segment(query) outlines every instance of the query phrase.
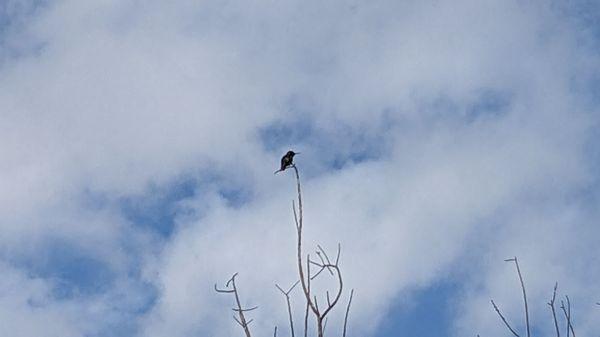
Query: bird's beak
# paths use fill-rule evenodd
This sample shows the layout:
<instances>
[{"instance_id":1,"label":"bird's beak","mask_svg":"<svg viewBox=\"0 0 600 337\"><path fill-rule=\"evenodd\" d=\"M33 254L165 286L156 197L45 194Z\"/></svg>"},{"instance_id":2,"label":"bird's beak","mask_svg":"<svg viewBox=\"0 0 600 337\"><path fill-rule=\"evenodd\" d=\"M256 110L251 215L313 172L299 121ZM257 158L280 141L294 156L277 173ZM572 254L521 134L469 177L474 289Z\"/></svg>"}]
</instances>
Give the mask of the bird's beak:
<instances>
[{"instance_id":1,"label":"bird's beak","mask_svg":"<svg viewBox=\"0 0 600 337\"><path fill-rule=\"evenodd\" d=\"M297 153L294 154L296 155L301 154L299 152Z\"/></svg>"}]
</instances>

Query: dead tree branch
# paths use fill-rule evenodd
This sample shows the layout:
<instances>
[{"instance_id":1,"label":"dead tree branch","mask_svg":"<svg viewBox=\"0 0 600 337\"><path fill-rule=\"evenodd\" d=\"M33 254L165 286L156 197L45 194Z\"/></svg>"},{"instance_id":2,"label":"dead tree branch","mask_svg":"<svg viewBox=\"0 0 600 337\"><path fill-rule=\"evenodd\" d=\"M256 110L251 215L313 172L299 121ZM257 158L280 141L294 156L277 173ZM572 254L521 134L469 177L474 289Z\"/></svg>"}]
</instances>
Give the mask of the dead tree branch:
<instances>
[{"instance_id":1,"label":"dead tree branch","mask_svg":"<svg viewBox=\"0 0 600 337\"><path fill-rule=\"evenodd\" d=\"M550 306L552 312L554 324L557 336L558 337L560 337L560 332L556 315L555 304L556 294L558 283L557 281L555 284L555 285L552 298L547 304Z\"/></svg>"},{"instance_id":2,"label":"dead tree branch","mask_svg":"<svg viewBox=\"0 0 600 337\"><path fill-rule=\"evenodd\" d=\"M234 294L236 304L236 308L231 309L238 314L239 317L233 316L234 320L242 327L245 333L246 337L252 337L249 329L249 325L253 320L247 320L244 313L253 310L257 309L259 307L254 307L246 309L242 308L237 288L235 283L235 279L238 273L236 273L226 282L225 289L219 289L215 283L214 287L215 291L219 293L230 293Z\"/></svg>"},{"instance_id":3,"label":"dead tree branch","mask_svg":"<svg viewBox=\"0 0 600 337\"><path fill-rule=\"evenodd\" d=\"M343 331L342 337L345 337L346 335L347 328L347 324L350 307L351 305L354 292L354 289L352 289L350 295L350 296L346 310L345 316L344 320Z\"/></svg>"},{"instance_id":4,"label":"dead tree branch","mask_svg":"<svg viewBox=\"0 0 600 337\"><path fill-rule=\"evenodd\" d=\"M575 337L575 334L572 322L571 309L571 305L570 300L568 296L565 296L567 301L567 307L565 307L564 303L565 302L561 300L561 309L562 309L565 316L565 318L567 322L567 337L571 336L570 335L570 334L574 337Z\"/></svg>"},{"instance_id":5,"label":"dead tree branch","mask_svg":"<svg viewBox=\"0 0 600 337\"><path fill-rule=\"evenodd\" d=\"M335 263L332 262L327 253L321 245L317 245L317 249L316 254L320 262L312 260L307 256L306 261L303 260L302 245L303 223L303 210L301 186L299 172L296 166L292 165L296 179L298 206L297 211L295 201L292 205L297 235L297 259L299 279L301 286L307 305L307 309L305 315L305 337L307 336L308 317L309 309L315 317L318 337L323 337L328 315L331 311L338 303L343 291L343 278L339 266L339 262L341 251L341 246L339 243L336 256ZM319 308L317 297L311 294L310 287L311 281L318 277L325 270L337 279L338 287L333 299L329 296L329 292L326 292L326 300L327 306L324 308ZM319 267L314 274L311 274L310 268L313 265ZM306 276L304 273L304 263L306 263Z\"/></svg>"},{"instance_id":6,"label":"dead tree branch","mask_svg":"<svg viewBox=\"0 0 600 337\"><path fill-rule=\"evenodd\" d=\"M523 296L525 311L525 319L526 325L527 337L530 337L530 331L529 314L527 298L524 284L521 272L519 266L518 261L516 255L514 258L504 260L507 262L514 262L516 267L520 282Z\"/></svg>"},{"instance_id":7,"label":"dead tree branch","mask_svg":"<svg viewBox=\"0 0 600 337\"><path fill-rule=\"evenodd\" d=\"M314 327L317 331L316 337L323 337L329 320L328 316L340 301L344 287L344 283L340 267L341 244L338 243L335 261L331 259L326 251L321 245L317 245L316 253L318 260L312 260L310 254L303 256L303 204L299 171L293 163L290 167L295 171L297 195L297 207L296 200L292 201L292 207L297 238L296 253L296 260L299 279L287 291L275 283L276 288L282 293L286 300L290 330L290 337L296 337L296 331L293 316L290 294L299 283L306 302L304 317L304 337L308 337L309 321L309 316L314 316ZM241 304L235 281L237 272L227 282L223 288L214 287L216 292L234 295L236 307L232 308L234 320L242 327L247 337L251 337L249 326L253 319L247 320L246 314L258 308L254 307L244 308ZM325 299L312 293L312 281L318 277L328 274L336 280L336 291L325 290ZM342 337L346 336L349 313L354 292L352 289L345 314ZM277 337L278 327L274 326L273 336ZM322 301L319 307L320 298Z\"/></svg>"},{"instance_id":8,"label":"dead tree branch","mask_svg":"<svg viewBox=\"0 0 600 337\"><path fill-rule=\"evenodd\" d=\"M286 291L283 290L280 286L276 284L275 286L279 289L281 293L285 296L287 305L289 320L290 325L291 337L295 337L293 319L291 306L290 297L289 295L293 289L297 286L300 281L298 280Z\"/></svg>"},{"instance_id":9,"label":"dead tree branch","mask_svg":"<svg viewBox=\"0 0 600 337\"><path fill-rule=\"evenodd\" d=\"M516 331L512 328L503 315L493 300L491 300L491 304L492 304L495 310L502 320L506 326L514 336L519 337L520 337L520 335L516 333Z\"/></svg>"}]
</instances>

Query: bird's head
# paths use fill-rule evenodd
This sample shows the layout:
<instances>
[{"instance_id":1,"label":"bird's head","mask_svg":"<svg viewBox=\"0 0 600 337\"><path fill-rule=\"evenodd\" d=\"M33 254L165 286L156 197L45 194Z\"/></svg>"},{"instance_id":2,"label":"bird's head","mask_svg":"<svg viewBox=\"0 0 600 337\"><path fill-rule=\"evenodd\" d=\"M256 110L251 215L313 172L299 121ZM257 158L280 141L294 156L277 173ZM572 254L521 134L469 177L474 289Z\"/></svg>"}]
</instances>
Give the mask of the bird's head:
<instances>
[{"instance_id":1,"label":"bird's head","mask_svg":"<svg viewBox=\"0 0 600 337\"><path fill-rule=\"evenodd\" d=\"M301 153L296 153L296 152L289 150L291 151L288 151L286 155L292 157L293 157L298 154L299 154Z\"/></svg>"}]
</instances>

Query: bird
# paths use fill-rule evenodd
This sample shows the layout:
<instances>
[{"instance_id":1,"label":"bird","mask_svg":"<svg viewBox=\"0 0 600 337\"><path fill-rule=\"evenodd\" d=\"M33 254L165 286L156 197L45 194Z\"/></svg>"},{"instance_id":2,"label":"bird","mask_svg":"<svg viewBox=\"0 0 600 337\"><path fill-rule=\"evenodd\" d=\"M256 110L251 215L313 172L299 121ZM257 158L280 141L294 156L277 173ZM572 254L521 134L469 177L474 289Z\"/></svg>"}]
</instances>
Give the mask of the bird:
<instances>
[{"instance_id":1,"label":"bird","mask_svg":"<svg viewBox=\"0 0 600 337\"><path fill-rule=\"evenodd\" d=\"M279 172L283 171L289 167L294 165L293 163L293 159L295 155L300 154L290 150L281 158L281 168L273 173L276 174Z\"/></svg>"}]
</instances>

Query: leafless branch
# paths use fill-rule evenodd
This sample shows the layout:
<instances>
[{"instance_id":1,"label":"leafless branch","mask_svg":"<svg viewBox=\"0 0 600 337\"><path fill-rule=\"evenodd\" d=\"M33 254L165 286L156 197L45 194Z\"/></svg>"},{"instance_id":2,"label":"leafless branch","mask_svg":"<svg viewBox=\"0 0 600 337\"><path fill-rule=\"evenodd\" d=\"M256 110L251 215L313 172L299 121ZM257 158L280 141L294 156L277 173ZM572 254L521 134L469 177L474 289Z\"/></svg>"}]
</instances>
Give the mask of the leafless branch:
<instances>
[{"instance_id":1,"label":"leafless branch","mask_svg":"<svg viewBox=\"0 0 600 337\"><path fill-rule=\"evenodd\" d=\"M308 301L306 304L304 320L304 337L307 337L308 327L308 322L309 306Z\"/></svg>"},{"instance_id":2,"label":"leafless branch","mask_svg":"<svg viewBox=\"0 0 600 337\"><path fill-rule=\"evenodd\" d=\"M567 301L569 318L568 325L570 328L572 336L575 337L575 334L573 326L573 318L571 314L571 303L569 298L567 294L565 297L566 297Z\"/></svg>"},{"instance_id":3,"label":"leafless branch","mask_svg":"<svg viewBox=\"0 0 600 337\"><path fill-rule=\"evenodd\" d=\"M565 302L561 300L561 309L562 309L565 316L565 318L567 322L567 337L569 337L571 333L573 337L575 337L574 328L573 328L571 312L571 307L570 300L568 296L565 296L567 300L567 307L565 307L564 303Z\"/></svg>"},{"instance_id":4,"label":"leafless branch","mask_svg":"<svg viewBox=\"0 0 600 337\"><path fill-rule=\"evenodd\" d=\"M343 331L342 337L344 337L346 336L347 326L347 322L349 313L354 291L354 289L352 289L350 295L350 296L346 310L345 316L344 320Z\"/></svg>"},{"instance_id":5,"label":"leafless branch","mask_svg":"<svg viewBox=\"0 0 600 337\"><path fill-rule=\"evenodd\" d=\"M287 306L291 337L297 337L294 325L290 293L299 283L305 300L304 337L308 337L309 322L309 316L312 312L315 320L317 333L315 337L323 337L329 320L328 315L339 302L343 291L344 284L339 266L341 246L338 242L335 260L331 260L322 245L317 245L316 254L318 258L317 261L311 260L310 254L303 256L302 238L303 232L303 208L301 184L298 168L292 164L296 179L297 201L292 200L292 207L297 237L296 255L299 279L287 291L275 283L275 287L285 296ZM247 337L251 337L248 325L253 321L246 319L245 314L259 307L242 308L235 280L237 272L227 282L224 288L220 288L215 284L215 291L219 293L234 294L236 307L231 309L236 313L233 318L244 330ZM325 298L319 307L319 297L311 292L311 282L322 274L325 270L338 281L335 292L331 289L325 291ZM346 335L348 317L354 291L352 289L344 318L343 337ZM274 326L273 336L277 337L278 327ZM310 270L316 265L315 271Z\"/></svg>"},{"instance_id":6,"label":"leafless branch","mask_svg":"<svg viewBox=\"0 0 600 337\"><path fill-rule=\"evenodd\" d=\"M317 254L320 258L323 263L323 265L325 265L325 261L324 263L322 256L321 258L321 252L325 258L326 262L327 260L327 264L331 264L331 262L328 257L324 249L319 245L317 245L319 251L317 251ZM330 267L327 268L332 277L334 275Z\"/></svg>"},{"instance_id":7,"label":"leafless branch","mask_svg":"<svg viewBox=\"0 0 600 337\"><path fill-rule=\"evenodd\" d=\"M519 266L518 261L516 255L514 258L505 260L507 262L514 262L516 267L520 282L523 296L525 311L525 319L526 325L527 337L530 337L530 330L529 315L527 298L524 284L521 272Z\"/></svg>"},{"instance_id":8,"label":"leafless branch","mask_svg":"<svg viewBox=\"0 0 600 337\"><path fill-rule=\"evenodd\" d=\"M291 337L295 337L294 327L293 320L291 305L290 299L289 295L292 290L297 286L300 281L298 280L286 291L283 290L279 285L275 285L285 297L288 311L288 316L290 325Z\"/></svg>"},{"instance_id":9,"label":"leafless branch","mask_svg":"<svg viewBox=\"0 0 600 337\"><path fill-rule=\"evenodd\" d=\"M558 284L558 282L556 282L555 285L552 298L547 304L550 306L552 312L553 318L554 323L557 336L558 337L560 337L560 332L556 315L555 306L556 293Z\"/></svg>"},{"instance_id":10,"label":"leafless branch","mask_svg":"<svg viewBox=\"0 0 600 337\"><path fill-rule=\"evenodd\" d=\"M244 330L246 337L252 337L248 325L253 321L252 319L247 322L244 312L250 311L256 309L257 307L247 309L243 309L241 305L237 288L235 283L235 279L238 274L237 272L226 282L225 287L227 289L220 289L215 285L215 290L219 293L233 293L234 295L237 308L232 308L233 311L237 312L239 319L233 316L234 319Z\"/></svg>"},{"instance_id":11,"label":"leafless branch","mask_svg":"<svg viewBox=\"0 0 600 337\"><path fill-rule=\"evenodd\" d=\"M246 312L254 310L258 308L258 306L256 306L254 307L245 309L237 308L232 308L233 311L238 312Z\"/></svg>"},{"instance_id":12,"label":"leafless branch","mask_svg":"<svg viewBox=\"0 0 600 337\"><path fill-rule=\"evenodd\" d=\"M501 312L493 300L491 300L491 302L495 310L502 320L506 326L514 336L519 337L520 337L510 325L502 314Z\"/></svg>"}]
</instances>

